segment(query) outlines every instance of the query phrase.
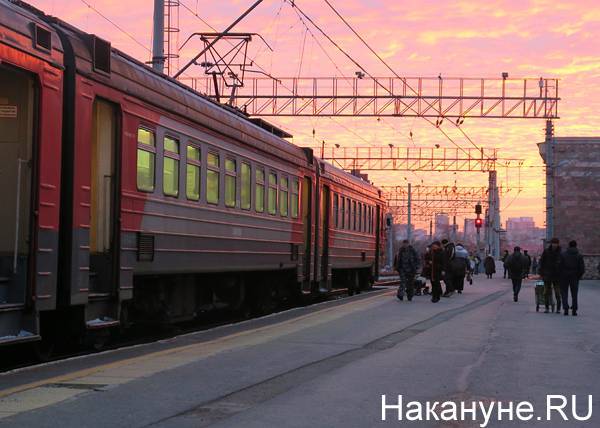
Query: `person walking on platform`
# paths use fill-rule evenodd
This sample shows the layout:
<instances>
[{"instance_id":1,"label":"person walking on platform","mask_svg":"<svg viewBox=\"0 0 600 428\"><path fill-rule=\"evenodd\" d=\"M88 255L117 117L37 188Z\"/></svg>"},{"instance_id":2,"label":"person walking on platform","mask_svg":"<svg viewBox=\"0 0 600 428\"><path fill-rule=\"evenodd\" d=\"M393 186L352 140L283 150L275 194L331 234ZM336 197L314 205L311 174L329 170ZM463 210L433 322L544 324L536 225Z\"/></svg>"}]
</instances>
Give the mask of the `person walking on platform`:
<instances>
[{"instance_id":1,"label":"person walking on platform","mask_svg":"<svg viewBox=\"0 0 600 428\"><path fill-rule=\"evenodd\" d=\"M484 261L484 266L486 274L488 279L491 279L493 274L496 273L495 266L495 261L492 256L488 254Z\"/></svg>"},{"instance_id":2,"label":"person walking on platform","mask_svg":"<svg viewBox=\"0 0 600 428\"><path fill-rule=\"evenodd\" d=\"M414 293L414 281L419 265L419 258L415 249L410 245L408 240L403 240L396 258L396 270L398 271L400 279L400 284L397 293L398 300L403 300L405 292L409 301L411 301Z\"/></svg>"},{"instance_id":3,"label":"person walking on platform","mask_svg":"<svg viewBox=\"0 0 600 428\"><path fill-rule=\"evenodd\" d=\"M514 302L518 302L518 297L521 287L523 279L526 275L529 263L527 257L521 253L520 247L516 246L513 253L506 259L505 265L508 270L508 274L513 286L513 296Z\"/></svg>"},{"instance_id":4,"label":"person walking on platform","mask_svg":"<svg viewBox=\"0 0 600 428\"><path fill-rule=\"evenodd\" d=\"M509 253L508 250L505 250L501 260L503 263L504 270L504 274L503 278L506 279L507 277L507 268L505 264L508 257L509 257Z\"/></svg>"},{"instance_id":5,"label":"person walking on platform","mask_svg":"<svg viewBox=\"0 0 600 428\"><path fill-rule=\"evenodd\" d=\"M475 269L474 274L476 275L481 272L480 271L481 260L479 256L477 255L476 254L474 258L475 262Z\"/></svg>"},{"instance_id":6,"label":"person walking on platform","mask_svg":"<svg viewBox=\"0 0 600 428\"><path fill-rule=\"evenodd\" d=\"M431 245L428 245L426 248L422 258L422 264L421 275L427 280L431 280L432 257Z\"/></svg>"},{"instance_id":7,"label":"person walking on platform","mask_svg":"<svg viewBox=\"0 0 600 428\"><path fill-rule=\"evenodd\" d=\"M540 273L544 282L545 313L549 313L549 308L553 291L556 298L556 313L560 313L561 305L560 274L560 268L561 250L558 238L552 238L548 247L544 250L540 260Z\"/></svg>"},{"instance_id":8,"label":"person walking on platform","mask_svg":"<svg viewBox=\"0 0 600 428\"><path fill-rule=\"evenodd\" d=\"M528 254L528 250L524 250L523 253L523 254L527 260L527 264L524 278L529 278L529 273L531 268L532 262L531 256Z\"/></svg>"},{"instance_id":9,"label":"person walking on platform","mask_svg":"<svg viewBox=\"0 0 600 428\"><path fill-rule=\"evenodd\" d=\"M452 275L451 261L454 259L455 253L455 247L454 243L448 241L447 239L442 240L443 250L443 279L446 286L446 290L442 297L449 297L455 292L454 285L454 279Z\"/></svg>"},{"instance_id":10,"label":"person walking on platform","mask_svg":"<svg viewBox=\"0 0 600 428\"><path fill-rule=\"evenodd\" d=\"M458 243L455 247L454 256L449 265L451 273L452 281L452 287L458 294L462 294L464 287L464 283L466 274L469 269L469 254L462 244Z\"/></svg>"},{"instance_id":11,"label":"person walking on platform","mask_svg":"<svg viewBox=\"0 0 600 428\"><path fill-rule=\"evenodd\" d=\"M432 302L435 303L439 301L442 293L442 289L441 282L443 270L444 257L444 253L440 241L436 241L431 244L431 273L432 295Z\"/></svg>"},{"instance_id":12,"label":"person walking on platform","mask_svg":"<svg viewBox=\"0 0 600 428\"><path fill-rule=\"evenodd\" d=\"M569 289L571 292L571 307L573 316L577 316L578 304L578 293L579 281L585 272L585 266L583 257L579 252L577 248L577 244L574 240L569 243L569 247L561 255L561 259L560 263L562 276L561 281L561 288L562 300L564 311L564 315L567 316L569 309Z\"/></svg>"},{"instance_id":13,"label":"person walking on platform","mask_svg":"<svg viewBox=\"0 0 600 428\"><path fill-rule=\"evenodd\" d=\"M537 257L534 257L532 262L532 266L531 273L535 275L539 274L538 273L538 261Z\"/></svg>"}]
</instances>

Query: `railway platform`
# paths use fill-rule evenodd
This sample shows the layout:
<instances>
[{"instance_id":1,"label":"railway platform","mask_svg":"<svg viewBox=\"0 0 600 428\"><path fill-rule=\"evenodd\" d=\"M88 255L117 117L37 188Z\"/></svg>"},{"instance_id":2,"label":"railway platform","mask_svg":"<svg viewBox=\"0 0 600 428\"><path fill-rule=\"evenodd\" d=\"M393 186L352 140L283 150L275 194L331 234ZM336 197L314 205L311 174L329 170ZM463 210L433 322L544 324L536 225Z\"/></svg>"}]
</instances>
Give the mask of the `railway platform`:
<instances>
[{"instance_id":1,"label":"railway platform","mask_svg":"<svg viewBox=\"0 0 600 428\"><path fill-rule=\"evenodd\" d=\"M409 423L398 419L396 411L388 411L386 420L382 422L382 394L392 403L400 396L421 402L437 401L518 402L526 399L540 410L549 393L576 397L579 414L585 414L587 395L593 395L592 416L585 421L555 419L531 422L544 427L599 427L600 367L600 282L586 281L581 283L579 317L535 313L534 281L525 281L519 303L513 302L509 281L478 276L472 286L466 285L465 292L432 305L428 296L416 296L412 302L399 302L392 287L271 315L266 317L155 342L22 369L0 375L0 426L60 427L196 427L209 426L232 427L334 427L397 426ZM479 426L484 421L448 422L432 420L417 423L413 426ZM522 426L519 421L492 420L486 426Z\"/></svg>"}]
</instances>

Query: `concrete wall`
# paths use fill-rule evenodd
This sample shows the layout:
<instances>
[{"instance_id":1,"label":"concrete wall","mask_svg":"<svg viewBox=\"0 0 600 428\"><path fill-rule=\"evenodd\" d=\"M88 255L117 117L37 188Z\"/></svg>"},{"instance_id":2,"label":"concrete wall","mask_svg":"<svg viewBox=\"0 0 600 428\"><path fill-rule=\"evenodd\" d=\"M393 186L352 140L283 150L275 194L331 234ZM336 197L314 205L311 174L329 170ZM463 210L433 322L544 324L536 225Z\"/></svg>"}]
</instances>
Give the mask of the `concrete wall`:
<instances>
[{"instance_id":1,"label":"concrete wall","mask_svg":"<svg viewBox=\"0 0 600 428\"><path fill-rule=\"evenodd\" d=\"M584 258L586 269L583 279L600 279L600 274L598 270L598 266L600 262L600 253L595 255L585 255Z\"/></svg>"},{"instance_id":2,"label":"concrete wall","mask_svg":"<svg viewBox=\"0 0 600 428\"><path fill-rule=\"evenodd\" d=\"M554 152L554 235L560 239L562 248L566 248L570 240L575 239L582 254L586 255L586 278L599 278L597 266L600 261L600 138L584 137L554 137Z\"/></svg>"}]
</instances>

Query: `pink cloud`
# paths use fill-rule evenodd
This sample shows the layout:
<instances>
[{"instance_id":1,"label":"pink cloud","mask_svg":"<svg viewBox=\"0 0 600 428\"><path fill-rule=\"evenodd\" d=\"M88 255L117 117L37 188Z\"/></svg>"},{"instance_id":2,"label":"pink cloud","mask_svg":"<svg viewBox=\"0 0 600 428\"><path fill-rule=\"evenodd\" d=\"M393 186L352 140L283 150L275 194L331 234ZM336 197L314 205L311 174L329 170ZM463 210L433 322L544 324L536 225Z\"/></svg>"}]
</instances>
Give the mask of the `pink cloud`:
<instances>
[{"instance_id":1,"label":"pink cloud","mask_svg":"<svg viewBox=\"0 0 600 428\"><path fill-rule=\"evenodd\" d=\"M600 29L600 8L594 0L515 0L478 2L469 0L453 1L421 0L399 1L393 0L332 0L337 8L400 75L494 77L507 70L511 77L523 76L536 77L541 75L560 78L562 101L559 110L561 117L556 123L557 135L598 135L600 103L600 45L597 40ZM509 216L532 215L540 225L544 218L544 177L536 144L543 139L543 121L503 121L470 119L463 128L479 146L500 148L505 156L521 156L531 168L524 168L519 175L515 168L499 172L501 182L509 186L523 185L523 190L503 213L504 220ZM436 143L446 147L452 146L438 131L421 120L386 118L383 123L373 118L338 119L318 118L294 119L280 117L272 120L295 133L294 143L312 146L312 128L316 131L317 139L346 146L377 145L389 143L429 147ZM258 42L251 47L252 54L264 69L276 76L297 75L305 30L288 2L273 1L264 3L235 30L261 33L275 50L273 55ZM113 44L145 62L150 54L104 20L78 0L31 0L32 4L87 31L112 40ZM342 46L374 75L390 75L389 71L355 38L321 0L305 0L297 3ZM145 46L151 47L151 3L146 0L117 1L96 0L91 3ZM353 75L357 68L312 29L337 66L333 65L312 37L307 34L301 74L312 76ZM251 0L208 2L182 0L184 4L218 29L222 29L251 4ZM404 173L371 173L378 184L392 184L423 180L428 184L460 182L471 185L486 185L485 174ZM182 7L180 11L181 40L192 32L209 30L202 22ZM469 146L466 140L448 128L460 145ZM182 53L181 64L194 54L191 48ZM506 206L514 197L514 191L502 203ZM410 130L414 135L413 142L407 137Z\"/></svg>"}]
</instances>

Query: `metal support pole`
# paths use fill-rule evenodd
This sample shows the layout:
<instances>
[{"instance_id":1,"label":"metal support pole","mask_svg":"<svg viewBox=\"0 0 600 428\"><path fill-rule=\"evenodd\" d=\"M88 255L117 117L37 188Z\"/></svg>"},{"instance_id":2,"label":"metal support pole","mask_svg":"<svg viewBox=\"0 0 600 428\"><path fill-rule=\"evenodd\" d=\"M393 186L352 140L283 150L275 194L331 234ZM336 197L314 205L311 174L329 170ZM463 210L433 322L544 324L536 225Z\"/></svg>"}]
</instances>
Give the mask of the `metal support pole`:
<instances>
[{"instance_id":1,"label":"metal support pole","mask_svg":"<svg viewBox=\"0 0 600 428\"><path fill-rule=\"evenodd\" d=\"M554 236L554 215L553 211L554 199L554 177L555 173L554 156L554 129L552 120L546 120L545 141L545 153L546 175L546 242L549 242Z\"/></svg>"},{"instance_id":2,"label":"metal support pole","mask_svg":"<svg viewBox=\"0 0 600 428\"><path fill-rule=\"evenodd\" d=\"M486 222L486 251L494 257L498 257L496 249L497 234L499 229L498 218L499 217L497 203L497 176L496 171L489 171L488 198L488 208Z\"/></svg>"},{"instance_id":3,"label":"metal support pole","mask_svg":"<svg viewBox=\"0 0 600 428\"><path fill-rule=\"evenodd\" d=\"M452 231L451 236L451 240L452 242L456 242L457 234L457 228L456 217L454 214L453 218Z\"/></svg>"},{"instance_id":4,"label":"metal support pole","mask_svg":"<svg viewBox=\"0 0 600 428\"><path fill-rule=\"evenodd\" d=\"M494 238L492 251L495 258L500 258L500 231L501 227L500 218L500 208L499 193L497 183L497 177L495 178L494 195L495 200L494 209L494 229L493 238Z\"/></svg>"},{"instance_id":5,"label":"metal support pole","mask_svg":"<svg viewBox=\"0 0 600 428\"><path fill-rule=\"evenodd\" d=\"M154 0L153 30L153 36L152 65L154 70L160 73L163 73L165 60L164 49L164 0Z\"/></svg>"},{"instance_id":6,"label":"metal support pole","mask_svg":"<svg viewBox=\"0 0 600 428\"><path fill-rule=\"evenodd\" d=\"M479 269L481 272L481 267L483 264L484 259L484 255L482 250L481 243L480 228L476 228L476 240L477 250L477 254L480 260L480 269Z\"/></svg>"},{"instance_id":7,"label":"metal support pole","mask_svg":"<svg viewBox=\"0 0 600 428\"><path fill-rule=\"evenodd\" d=\"M388 265L390 269L393 269L394 259L394 247L393 224L393 216L388 213L387 216L386 225L388 225L387 232L387 257L388 261L387 265Z\"/></svg>"},{"instance_id":8,"label":"metal support pole","mask_svg":"<svg viewBox=\"0 0 600 428\"><path fill-rule=\"evenodd\" d=\"M411 213L412 207L412 190L411 183L408 183L407 208L407 239L410 243L412 240L412 220L411 216L412 212Z\"/></svg>"},{"instance_id":9,"label":"metal support pole","mask_svg":"<svg viewBox=\"0 0 600 428\"><path fill-rule=\"evenodd\" d=\"M431 241L433 238L433 220L430 220L429 231L429 237Z\"/></svg>"}]
</instances>

